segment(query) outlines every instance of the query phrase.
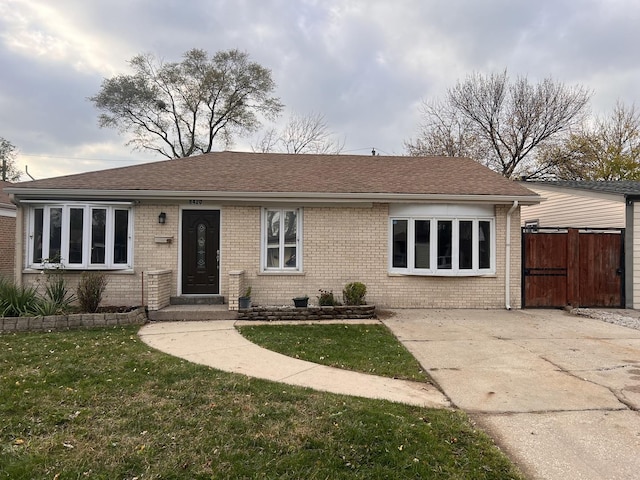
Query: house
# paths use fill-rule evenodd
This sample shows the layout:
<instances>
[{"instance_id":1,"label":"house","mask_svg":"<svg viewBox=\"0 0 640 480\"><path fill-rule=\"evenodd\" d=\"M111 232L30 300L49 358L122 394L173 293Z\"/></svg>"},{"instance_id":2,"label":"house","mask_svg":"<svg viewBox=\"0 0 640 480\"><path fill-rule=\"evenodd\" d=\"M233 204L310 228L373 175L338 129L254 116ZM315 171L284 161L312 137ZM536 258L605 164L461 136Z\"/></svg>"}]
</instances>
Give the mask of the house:
<instances>
[{"instance_id":1,"label":"house","mask_svg":"<svg viewBox=\"0 0 640 480\"><path fill-rule=\"evenodd\" d=\"M11 185L11 183L0 180L0 278L13 280L14 276L15 243L16 227L16 207L11 201L9 196L3 189Z\"/></svg>"},{"instance_id":2,"label":"house","mask_svg":"<svg viewBox=\"0 0 640 480\"><path fill-rule=\"evenodd\" d=\"M588 288L591 283L597 295L589 300L582 298L575 302L585 306L609 306L635 308L640 305L640 203L640 182L632 181L528 181L521 184L545 198L543 203L523 206L521 216L522 226L534 233L544 232L548 240L556 238L565 233L574 234L577 240L568 246L569 258L575 257L574 263L582 269L575 276L576 290ZM547 246L543 247L546 251L545 259L550 259L549 251L563 250ZM529 271L526 257L524 263L525 272ZM585 296L576 291L574 295ZM614 297L617 290L621 293Z\"/></svg>"},{"instance_id":3,"label":"house","mask_svg":"<svg viewBox=\"0 0 640 480\"><path fill-rule=\"evenodd\" d=\"M151 311L163 308L175 297L218 297L234 309L244 289L251 285L254 304L287 305L295 297L307 294L313 303L320 289L333 290L339 298L345 283L359 281L367 284L367 302L389 307L486 308L517 307L520 303L520 206L539 203L539 196L518 183L507 180L474 161L466 158L270 154L227 152L215 153L16 184L8 189L18 207L19 252L16 256L16 268L22 283L34 283L46 262L60 259L72 282L80 271L97 269L109 273L105 304L147 305Z\"/></svg>"}]
</instances>

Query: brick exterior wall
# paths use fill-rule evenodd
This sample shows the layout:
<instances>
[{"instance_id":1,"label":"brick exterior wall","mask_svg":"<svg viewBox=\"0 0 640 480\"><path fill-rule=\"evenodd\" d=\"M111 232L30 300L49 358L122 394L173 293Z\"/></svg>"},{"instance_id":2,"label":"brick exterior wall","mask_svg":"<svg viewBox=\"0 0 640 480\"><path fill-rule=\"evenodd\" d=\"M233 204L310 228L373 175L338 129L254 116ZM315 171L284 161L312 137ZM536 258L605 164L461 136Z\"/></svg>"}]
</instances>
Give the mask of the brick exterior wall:
<instances>
[{"instance_id":1,"label":"brick exterior wall","mask_svg":"<svg viewBox=\"0 0 640 480\"><path fill-rule=\"evenodd\" d=\"M311 304L317 303L319 289L331 290L341 300L344 284L359 280L367 285L367 301L381 307L466 308L505 308L505 244L506 214L510 206L496 206L496 274L489 277L435 277L388 274L388 204L374 204L368 207L305 207L303 211L303 252L304 274L260 274L260 206L225 206L221 208L220 292L235 308L237 292L244 289L244 284L252 285L252 303L266 305L291 305L293 297L309 295ZM147 291L143 289L143 272L171 270L170 295L178 294L179 238L179 205L143 203L134 207L134 272L108 273L109 281L102 305L148 305ZM511 307L521 307L520 294L520 217L518 208L511 218ZM24 283L33 283L43 279L39 273L24 273ZM79 272L68 272L68 278L73 289L79 277ZM174 236L171 243L155 243L155 236ZM240 271L245 273L230 285L230 273ZM166 225L157 224L160 211L167 213Z\"/></svg>"},{"instance_id":2,"label":"brick exterior wall","mask_svg":"<svg viewBox=\"0 0 640 480\"><path fill-rule=\"evenodd\" d=\"M156 311L162 309L170 304L171 290L172 274L172 270L160 270L158 271L149 271L145 273L146 277L146 282L147 304L149 310Z\"/></svg>"},{"instance_id":3,"label":"brick exterior wall","mask_svg":"<svg viewBox=\"0 0 640 480\"><path fill-rule=\"evenodd\" d=\"M0 215L0 277L11 280L14 280L14 265L15 251L14 247L15 243L16 225L16 217Z\"/></svg>"},{"instance_id":4,"label":"brick exterior wall","mask_svg":"<svg viewBox=\"0 0 640 480\"><path fill-rule=\"evenodd\" d=\"M304 274L260 274L260 207L225 207L223 217L222 266L223 293L226 297L225 282L231 271L244 270L244 278L252 287L253 304L290 305L292 297L308 295L314 303L320 289L332 290L340 299L343 286L348 282L361 281L367 285L367 301L382 306L398 308L407 307L442 308L503 308L505 301L505 244L506 216L509 206L496 206L496 275L489 277L435 277L388 274L388 204L375 204L370 208L330 207L304 207L303 247ZM511 220L511 307L520 308L520 244L519 211L515 210Z\"/></svg>"}]
</instances>

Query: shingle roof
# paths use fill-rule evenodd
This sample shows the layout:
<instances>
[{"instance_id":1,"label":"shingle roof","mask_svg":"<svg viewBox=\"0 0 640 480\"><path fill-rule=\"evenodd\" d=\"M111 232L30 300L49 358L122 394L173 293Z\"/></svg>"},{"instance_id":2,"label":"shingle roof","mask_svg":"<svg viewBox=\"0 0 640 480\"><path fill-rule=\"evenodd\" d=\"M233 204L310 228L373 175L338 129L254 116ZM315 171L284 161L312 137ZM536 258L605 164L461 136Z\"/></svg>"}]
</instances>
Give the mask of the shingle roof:
<instances>
[{"instance_id":1,"label":"shingle roof","mask_svg":"<svg viewBox=\"0 0 640 480\"><path fill-rule=\"evenodd\" d=\"M593 191L605 193L625 195L625 196L634 195L640 195L640 181L530 181L523 184L529 184L533 187L538 186L552 186L564 188L570 188Z\"/></svg>"},{"instance_id":2,"label":"shingle roof","mask_svg":"<svg viewBox=\"0 0 640 480\"><path fill-rule=\"evenodd\" d=\"M184 158L20 183L13 186L19 189L75 189L145 191L198 191L271 193L275 192L341 194L436 194L459 195L522 196L538 199L538 195L517 183L509 180L468 158L387 156L264 154L225 151Z\"/></svg>"}]
</instances>

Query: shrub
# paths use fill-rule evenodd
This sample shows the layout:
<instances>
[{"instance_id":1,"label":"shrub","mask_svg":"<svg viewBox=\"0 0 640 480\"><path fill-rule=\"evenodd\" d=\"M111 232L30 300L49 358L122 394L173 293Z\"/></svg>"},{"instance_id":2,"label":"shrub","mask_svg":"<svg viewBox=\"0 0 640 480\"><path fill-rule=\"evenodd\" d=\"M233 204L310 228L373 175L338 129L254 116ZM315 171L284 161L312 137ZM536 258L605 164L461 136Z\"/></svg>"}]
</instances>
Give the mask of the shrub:
<instances>
[{"instance_id":1,"label":"shrub","mask_svg":"<svg viewBox=\"0 0 640 480\"><path fill-rule=\"evenodd\" d=\"M107 276L102 272L83 272L77 288L77 293L78 301L82 310L88 313L96 313L101 302L103 294L107 284Z\"/></svg>"},{"instance_id":2,"label":"shrub","mask_svg":"<svg viewBox=\"0 0 640 480\"><path fill-rule=\"evenodd\" d=\"M40 301L35 287L18 286L14 283L5 279L0 278L0 316L8 317L27 316L36 312Z\"/></svg>"},{"instance_id":3,"label":"shrub","mask_svg":"<svg viewBox=\"0 0 640 480\"><path fill-rule=\"evenodd\" d=\"M66 313L75 299L75 295L68 290L66 281L63 275L58 271L51 273L47 272L47 281L45 289L44 303L50 304L51 305L46 309L52 312L51 314Z\"/></svg>"},{"instance_id":4,"label":"shrub","mask_svg":"<svg viewBox=\"0 0 640 480\"><path fill-rule=\"evenodd\" d=\"M321 306L335 306L340 304L335 298L333 292L321 289L319 289L320 295L316 298L318 298L318 304Z\"/></svg>"},{"instance_id":5,"label":"shrub","mask_svg":"<svg viewBox=\"0 0 640 480\"><path fill-rule=\"evenodd\" d=\"M364 298L366 294L366 287L363 283L359 282L352 282L344 286L343 294L343 298L346 305L361 305L365 304Z\"/></svg>"}]
</instances>

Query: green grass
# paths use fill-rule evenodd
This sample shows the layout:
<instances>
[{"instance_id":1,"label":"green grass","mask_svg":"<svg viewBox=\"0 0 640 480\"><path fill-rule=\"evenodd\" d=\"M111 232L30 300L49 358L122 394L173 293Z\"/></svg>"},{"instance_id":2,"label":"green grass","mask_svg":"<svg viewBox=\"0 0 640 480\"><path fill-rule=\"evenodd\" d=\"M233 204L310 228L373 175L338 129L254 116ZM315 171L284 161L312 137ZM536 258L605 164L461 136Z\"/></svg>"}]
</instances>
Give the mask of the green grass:
<instances>
[{"instance_id":1,"label":"green grass","mask_svg":"<svg viewBox=\"0 0 640 480\"><path fill-rule=\"evenodd\" d=\"M416 381L429 381L428 376L417 361L383 324L319 324L281 325L269 324L267 325L245 326L239 327L240 332L249 340L268 349L293 357L325 365L377 375Z\"/></svg>"},{"instance_id":2,"label":"green grass","mask_svg":"<svg viewBox=\"0 0 640 480\"><path fill-rule=\"evenodd\" d=\"M184 361L150 349L139 340L134 327L50 333L24 333L0 336L0 479L252 479L351 479L416 478L495 479L520 478L514 468L485 435L475 430L464 414L454 411L425 409L386 402L322 393L222 372Z\"/></svg>"}]
</instances>

